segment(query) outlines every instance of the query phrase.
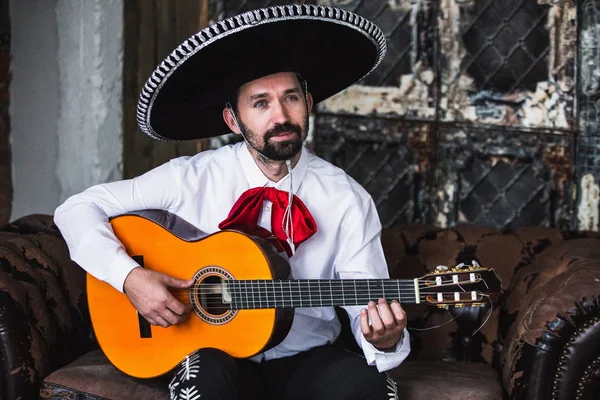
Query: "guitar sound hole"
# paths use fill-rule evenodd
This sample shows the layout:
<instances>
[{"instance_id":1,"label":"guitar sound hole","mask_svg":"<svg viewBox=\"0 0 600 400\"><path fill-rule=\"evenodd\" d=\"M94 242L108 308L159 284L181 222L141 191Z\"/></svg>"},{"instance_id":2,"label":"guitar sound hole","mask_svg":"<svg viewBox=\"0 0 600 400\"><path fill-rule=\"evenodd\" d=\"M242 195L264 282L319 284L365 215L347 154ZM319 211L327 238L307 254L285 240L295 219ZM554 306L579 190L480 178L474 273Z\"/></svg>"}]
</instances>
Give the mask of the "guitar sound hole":
<instances>
[{"instance_id":1,"label":"guitar sound hole","mask_svg":"<svg viewBox=\"0 0 600 400\"><path fill-rule=\"evenodd\" d=\"M219 316L224 314L230 310L228 305L223 300L221 283L224 281L221 277L212 275L207 277L200 282L197 298L202 308L209 314L215 316Z\"/></svg>"}]
</instances>

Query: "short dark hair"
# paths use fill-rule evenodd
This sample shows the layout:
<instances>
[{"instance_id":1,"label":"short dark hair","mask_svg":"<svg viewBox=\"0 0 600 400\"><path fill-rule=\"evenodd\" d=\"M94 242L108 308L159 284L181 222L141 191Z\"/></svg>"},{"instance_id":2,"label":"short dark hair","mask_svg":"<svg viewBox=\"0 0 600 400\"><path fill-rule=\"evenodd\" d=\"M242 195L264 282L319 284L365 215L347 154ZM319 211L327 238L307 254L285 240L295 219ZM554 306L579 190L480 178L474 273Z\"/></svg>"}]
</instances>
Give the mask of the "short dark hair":
<instances>
[{"instance_id":1,"label":"short dark hair","mask_svg":"<svg viewBox=\"0 0 600 400\"><path fill-rule=\"evenodd\" d=\"M233 110L237 115L238 111L238 103L241 86L237 88L236 88L234 92L229 96L229 102ZM307 93L307 86L304 79L302 77L299 73L295 72L295 74L299 83L304 96L306 97Z\"/></svg>"}]
</instances>

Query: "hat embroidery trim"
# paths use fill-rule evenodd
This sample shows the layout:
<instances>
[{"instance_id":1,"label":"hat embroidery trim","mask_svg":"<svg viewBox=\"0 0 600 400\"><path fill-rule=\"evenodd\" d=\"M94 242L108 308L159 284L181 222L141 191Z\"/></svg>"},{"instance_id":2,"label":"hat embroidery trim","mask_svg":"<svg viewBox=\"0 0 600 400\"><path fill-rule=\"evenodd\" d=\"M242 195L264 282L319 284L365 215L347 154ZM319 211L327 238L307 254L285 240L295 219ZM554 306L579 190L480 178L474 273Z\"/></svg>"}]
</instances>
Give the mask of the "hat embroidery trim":
<instances>
[{"instance_id":1,"label":"hat embroidery trim","mask_svg":"<svg viewBox=\"0 0 600 400\"><path fill-rule=\"evenodd\" d=\"M143 132L155 139L166 141L177 141L172 139L164 137L153 130L150 124L150 111L155 99L163 85L179 66L203 48L220 39L232 34L261 24L300 19L323 20L352 28L370 39L379 49L379 56L370 71L363 76L367 76L378 66L386 52L386 40L382 31L373 23L363 17L349 11L337 9L329 6L311 5L304 4L278 6L251 11L223 20L203 29L186 40L167 56L153 72L141 91L137 107L137 121L140 128ZM223 32L219 30L218 25L222 28Z\"/></svg>"}]
</instances>

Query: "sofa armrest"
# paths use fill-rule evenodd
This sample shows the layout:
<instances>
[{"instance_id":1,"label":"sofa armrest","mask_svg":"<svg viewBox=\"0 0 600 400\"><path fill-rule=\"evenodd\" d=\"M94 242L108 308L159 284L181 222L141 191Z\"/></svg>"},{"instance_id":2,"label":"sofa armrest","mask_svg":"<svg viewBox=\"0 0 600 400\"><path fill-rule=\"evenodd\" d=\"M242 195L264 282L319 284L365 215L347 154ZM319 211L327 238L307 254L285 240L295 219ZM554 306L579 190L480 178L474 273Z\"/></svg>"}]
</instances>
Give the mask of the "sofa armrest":
<instances>
[{"instance_id":1,"label":"sofa armrest","mask_svg":"<svg viewBox=\"0 0 600 400\"><path fill-rule=\"evenodd\" d=\"M94 346L85 296L85 272L70 260L67 248L58 231L52 224L50 216L30 216L0 228L0 399L37 398L41 380L52 371L72 360Z\"/></svg>"},{"instance_id":2,"label":"sofa armrest","mask_svg":"<svg viewBox=\"0 0 600 400\"><path fill-rule=\"evenodd\" d=\"M532 289L525 295L513 292L509 296L520 296L520 299L507 299L521 302L521 307L507 335L502 356L504 386L511 398L532 400L549 399L592 399L597 388L597 383L594 376L600 366L600 307L597 299L600 294L600 259L572 256L567 259L563 259L554 267L536 265L538 272L530 271L528 277L533 280L540 275L540 270L548 271L553 269L557 274L537 285L530 281L524 283Z\"/></svg>"}]
</instances>

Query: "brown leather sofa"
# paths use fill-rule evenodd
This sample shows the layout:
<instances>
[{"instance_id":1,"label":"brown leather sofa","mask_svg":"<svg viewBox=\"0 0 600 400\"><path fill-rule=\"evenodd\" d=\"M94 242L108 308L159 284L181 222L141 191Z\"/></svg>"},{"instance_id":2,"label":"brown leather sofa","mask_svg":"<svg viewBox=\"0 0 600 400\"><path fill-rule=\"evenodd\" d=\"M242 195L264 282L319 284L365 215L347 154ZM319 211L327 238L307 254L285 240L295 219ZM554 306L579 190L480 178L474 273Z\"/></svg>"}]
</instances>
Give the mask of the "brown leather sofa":
<instances>
[{"instance_id":1,"label":"brown leather sofa","mask_svg":"<svg viewBox=\"0 0 600 400\"><path fill-rule=\"evenodd\" d=\"M429 306L406 306L410 319L412 353L408 360L390 373L398 381L400 399L460 399L495 400L506 398L534 400L545 399L600 399L600 304L600 237L590 234L567 234L548 228L525 228L513 230L498 230L466 225L448 229L412 225L384 230L383 239L391 277L402 278L421 276L437 265L449 265L476 260L484 267L494 268L502 278L505 290L493 310L469 307L447 311ZM164 399L169 398L165 380L138 380L123 375L108 363L94 341L86 305L84 272L69 259L68 251L50 217L42 215L31 215L0 228L0 398L5 399ZM345 330L342 337L350 347L356 345Z\"/></svg>"}]
</instances>

